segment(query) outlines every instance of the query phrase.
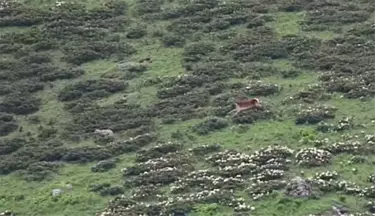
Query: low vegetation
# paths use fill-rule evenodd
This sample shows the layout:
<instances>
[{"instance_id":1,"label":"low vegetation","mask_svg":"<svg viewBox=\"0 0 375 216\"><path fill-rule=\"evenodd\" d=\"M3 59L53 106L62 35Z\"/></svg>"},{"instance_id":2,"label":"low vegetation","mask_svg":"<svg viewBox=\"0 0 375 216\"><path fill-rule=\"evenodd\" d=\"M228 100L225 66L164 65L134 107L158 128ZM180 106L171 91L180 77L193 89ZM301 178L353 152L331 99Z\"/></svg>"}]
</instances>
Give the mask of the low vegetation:
<instances>
[{"instance_id":1,"label":"low vegetation","mask_svg":"<svg viewBox=\"0 0 375 216\"><path fill-rule=\"evenodd\" d=\"M99 0L62 2L35 0L0 1L0 215L87 215L108 216L131 215L175 215L208 216L212 215L261 216L284 215L370 215L375 213L374 173L375 115L375 65L372 60L375 55L375 2L368 0L334 0L330 1L282 0L274 1L246 0L170 0ZM262 109L244 111L234 116L235 102L250 97L260 97Z\"/></svg>"}]
</instances>

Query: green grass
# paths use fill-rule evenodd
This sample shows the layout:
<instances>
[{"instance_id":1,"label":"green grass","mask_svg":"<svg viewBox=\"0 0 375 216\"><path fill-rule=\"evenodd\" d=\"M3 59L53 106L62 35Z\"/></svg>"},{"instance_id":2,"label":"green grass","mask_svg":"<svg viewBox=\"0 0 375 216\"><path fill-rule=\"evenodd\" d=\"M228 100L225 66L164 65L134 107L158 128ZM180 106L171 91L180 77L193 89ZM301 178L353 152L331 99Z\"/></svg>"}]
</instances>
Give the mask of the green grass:
<instances>
[{"instance_id":1,"label":"green grass","mask_svg":"<svg viewBox=\"0 0 375 216\"><path fill-rule=\"evenodd\" d=\"M274 21L269 23L269 26L273 27L280 37L288 35L301 35L303 36L319 38L323 40L328 40L332 39L337 36L339 35L331 31L312 31L306 32L302 30L300 26L302 21L304 20L306 15L305 12L276 12L278 13L274 13L275 19Z\"/></svg>"},{"instance_id":2,"label":"green grass","mask_svg":"<svg viewBox=\"0 0 375 216\"><path fill-rule=\"evenodd\" d=\"M275 18L273 19L275 19L271 24L270 26L274 28L277 33L281 36L283 36L291 34L299 34L301 33L300 24L299 22L303 21L305 13L303 12L288 13L284 12L278 12L274 14Z\"/></svg>"},{"instance_id":3,"label":"green grass","mask_svg":"<svg viewBox=\"0 0 375 216\"><path fill-rule=\"evenodd\" d=\"M174 76L183 74L184 70L181 64L182 53L183 49L181 48L166 48L161 45L154 40L150 40L151 45L142 45L138 48L137 46L138 53L132 57L132 60L138 60L146 58L151 57L153 61L149 68L143 75L139 80L146 78L153 78L161 76Z\"/></svg>"},{"instance_id":4,"label":"green grass","mask_svg":"<svg viewBox=\"0 0 375 216\"><path fill-rule=\"evenodd\" d=\"M290 215L303 216L311 214L312 211L317 213L326 211L327 212L331 210L333 204L338 202L336 194L332 194L327 196L322 197L318 200L310 199L296 199L286 198L281 195L276 194L276 196L271 199L265 200L258 204L254 213L254 215L267 215L271 216L284 215ZM343 195L340 197L345 197L345 202L339 202L352 209L360 209L359 206L363 205L366 201L356 199L352 197ZM272 206L276 208L270 208L269 206Z\"/></svg>"},{"instance_id":5,"label":"green grass","mask_svg":"<svg viewBox=\"0 0 375 216\"><path fill-rule=\"evenodd\" d=\"M93 215L104 208L111 197L103 197L96 193L92 192L88 192L89 185L94 184L104 183L108 182L112 185L123 185L121 170L123 167L131 165L134 159L134 155L124 155L118 158L121 160L117 163L117 167L105 173L93 173L90 169L95 163L83 165L70 165L64 166L50 181L34 182L28 182L20 179L16 174L12 174L5 176L0 176L1 188L1 195L5 195L5 198L0 198L0 209L16 209L20 215L41 216L47 216L51 215L62 216L77 215L88 216ZM64 192L60 199L55 200L52 196L52 190L58 188L64 190ZM72 191L66 187L67 183L72 185ZM16 198L23 195L23 199Z\"/></svg>"},{"instance_id":6,"label":"green grass","mask_svg":"<svg viewBox=\"0 0 375 216\"><path fill-rule=\"evenodd\" d=\"M90 168L94 163L82 165L66 164L51 180L39 182L27 182L21 179L16 173L5 176L0 176L0 211L7 209L16 210L20 215L41 216L66 216L71 215L88 216L104 209L110 197L102 197L87 190L90 184L109 182L113 184L124 184L120 169L134 163L134 155L124 154L116 168L104 173L91 173ZM195 119L170 125L158 125L161 140L171 140L171 134L179 130L186 135L178 141L184 141L187 148L202 144L218 143L227 148L240 149L247 152L271 145L280 144L295 148L305 147L299 140L307 133L316 138L337 137L337 134L325 134L317 133L314 126L296 126L293 118L289 118L282 121L259 121L242 130L239 126L232 126L205 136L199 136L191 132L191 127L203 119ZM130 103L139 104L146 106L157 101L156 94L157 88L153 86L149 87L140 87L146 78L155 78L161 76L175 76L183 74L184 70L181 64L183 48L164 48L153 38L149 36L145 40L134 42L138 51L136 55L126 60L135 61L148 57L152 57L153 62L145 73L130 83L129 90L115 94L107 98L99 100L98 104L103 106L112 104L122 98L124 94L129 92L128 99ZM56 100L57 94L67 84L84 80L98 78L105 73L114 69L118 64L113 60L99 60L83 65L87 73L73 81L56 81L53 88L48 87L36 95L43 100L43 106L35 115L40 116L44 125L51 120L55 122L57 127L62 126L72 118L69 113L63 110L63 104ZM256 209L253 215L262 216L285 215L300 216L330 208L338 196L333 194L323 197L319 200L292 200L276 194L274 198L261 201L254 202ZM375 125L369 122L374 116L375 99L365 102L340 98L336 93L333 98L325 103L339 107L335 121L342 117L354 115L356 123L366 124L367 127L353 130L354 134L361 131L371 132L375 130ZM280 37L291 34L301 35L328 40L338 35L330 31L318 32L303 32L300 27L300 22L304 19L305 13L281 13L275 13L276 20L268 25L274 28ZM267 77L264 81L278 84L283 87L281 94L268 97L265 101L273 104L277 104L286 97L292 95L309 84L317 82L317 71L304 71L295 79L283 79L278 76ZM351 166L339 165L341 161L347 160L349 156L343 155L334 159L334 164L330 166L304 170L307 175L326 170L337 170L344 179L362 184L372 171L371 163ZM229 215L229 210L221 206L211 207L217 210L211 210L206 206L199 206L192 216ZM51 189L65 186L68 182L74 186L72 191L64 193L61 199L54 201L51 195ZM37 125L28 124L26 117L18 117L25 130L37 134ZM291 62L287 60L278 60L271 63L280 69L293 69ZM355 208L363 204L363 200L347 196L343 196L350 207ZM53 0L25 0L26 3L35 5L50 4ZM12 28L1 28L1 33L13 31L22 31L26 28ZM96 144L90 139L74 146L91 146ZM82 1L93 6L98 6L101 1L95 0ZM354 176L351 170L354 166L360 171ZM20 133L16 132L7 137L18 137ZM300 169L292 170L297 174ZM25 197L19 200L20 195ZM372 156L371 161L375 160Z\"/></svg>"},{"instance_id":7,"label":"green grass","mask_svg":"<svg viewBox=\"0 0 375 216\"><path fill-rule=\"evenodd\" d=\"M209 134L205 136L200 136L194 135L195 139L191 141L192 145L219 143L225 148L254 150L271 145L278 144L285 145L291 147L297 147L301 144L297 143L302 137L301 133L303 132L314 133L312 126L296 126L293 120L280 122L278 121L260 121L248 126L245 130L235 126L229 127L217 132ZM191 126L199 122L199 120L193 120L188 122L178 124L163 126L161 129L162 136L167 138L170 137L173 132L179 131L189 133Z\"/></svg>"}]
</instances>

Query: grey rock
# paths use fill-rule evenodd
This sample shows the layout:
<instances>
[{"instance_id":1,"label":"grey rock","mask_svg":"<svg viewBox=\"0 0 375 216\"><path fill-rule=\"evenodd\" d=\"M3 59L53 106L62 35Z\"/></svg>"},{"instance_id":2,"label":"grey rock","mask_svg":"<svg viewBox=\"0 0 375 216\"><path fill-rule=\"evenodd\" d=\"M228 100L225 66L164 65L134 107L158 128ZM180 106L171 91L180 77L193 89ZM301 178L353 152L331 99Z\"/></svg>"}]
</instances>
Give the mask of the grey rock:
<instances>
[{"instance_id":1,"label":"grey rock","mask_svg":"<svg viewBox=\"0 0 375 216\"><path fill-rule=\"evenodd\" d=\"M53 189L52 192L52 196L55 197L60 196L63 192L63 190L59 189Z\"/></svg>"},{"instance_id":2,"label":"grey rock","mask_svg":"<svg viewBox=\"0 0 375 216\"><path fill-rule=\"evenodd\" d=\"M287 185L287 189L286 194L290 196L297 197L310 197L312 194L312 188L310 183L300 177L295 177L297 178L292 179L290 183Z\"/></svg>"},{"instance_id":3,"label":"grey rock","mask_svg":"<svg viewBox=\"0 0 375 216\"><path fill-rule=\"evenodd\" d=\"M99 161L96 165L91 168L91 171L94 172L104 172L108 170L116 167L116 164L117 160L115 159L108 159L110 160L105 160Z\"/></svg>"}]
</instances>

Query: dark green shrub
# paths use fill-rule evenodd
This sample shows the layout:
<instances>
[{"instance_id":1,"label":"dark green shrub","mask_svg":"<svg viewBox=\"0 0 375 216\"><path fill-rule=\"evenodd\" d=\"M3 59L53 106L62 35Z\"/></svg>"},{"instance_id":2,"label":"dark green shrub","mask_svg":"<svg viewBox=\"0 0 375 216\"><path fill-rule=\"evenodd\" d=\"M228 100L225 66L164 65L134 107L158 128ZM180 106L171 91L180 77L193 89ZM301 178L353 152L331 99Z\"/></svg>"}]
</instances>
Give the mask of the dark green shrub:
<instances>
[{"instance_id":1,"label":"dark green shrub","mask_svg":"<svg viewBox=\"0 0 375 216\"><path fill-rule=\"evenodd\" d=\"M113 17L114 16L125 15L128 8L128 3L126 1L118 0L110 0L104 3L105 8L103 9L107 9Z\"/></svg>"},{"instance_id":2,"label":"dark green shrub","mask_svg":"<svg viewBox=\"0 0 375 216\"><path fill-rule=\"evenodd\" d=\"M217 95L224 92L228 87L227 84L226 84L222 82L214 82L216 83L212 83L204 85L204 86L208 91L210 94L211 95Z\"/></svg>"},{"instance_id":3,"label":"dark green shrub","mask_svg":"<svg viewBox=\"0 0 375 216\"><path fill-rule=\"evenodd\" d=\"M4 100L0 104L0 112L13 113L19 115L24 115L31 114L39 110L39 106L41 105L41 100L33 96L26 93L13 93L5 96Z\"/></svg>"},{"instance_id":4,"label":"dark green shrub","mask_svg":"<svg viewBox=\"0 0 375 216\"><path fill-rule=\"evenodd\" d=\"M108 136L107 137L103 136L95 136L94 141L96 144L101 145L105 145L109 143L114 141L115 139L114 137ZM79 141L78 139L77 141Z\"/></svg>"},{"instance_id":5,"label":"dark green shrub","mask_svg":"<svg viewBox=\"0 0 375 216\"><path fill-rule=\"evenodd\" d=\"M138 14L139 15L141 16L147 14L160 12L161 10L161 5L162 5L164 1L162 0L138 0L136 6L136 10Z\"/></svg>"},{"instance_id":6,"label":"dark green shrub","mask_svg":"<svg viewBox=\"0 0 375 216\"><path fill-rule=\"evenodd\" d=\"M13 139L5 139L0 141L0 155L6 155L16 151L20 148L26 144L26 140L20 138L17 138Z\"/></svg>"},{"instance_id":7,"label":"dark green shrub","mask_svg":"<svg viewBox=\"0 0 375 216\"><path fill-rule=\"evenodd\" d=\"M274 119L275 117L275 113L265 108L261 109L263 110L254 111L252 110L244 111L234 116L233 117L232 119L234 123L239 124L251 124L259 120L267 120Z\"/></svg>"},{"instance_id":8,"label":"dark green shrub","mask_svg":"<svg viewBox=\"0 0 375 216\"><path fill-rule=\"evenodd\" d=\"M299 76L302 72L298 70L286 70L281 72L283 78L295 78Z\"/></svg>"},{"instance_id":9,"label":"dark green shrub","mask_svg":"<svg viewBox=\"0 0 375 216\"><path fill-rule=\"evenodd\" d=\"M164 99L179 96L177 95L182 95L192 90L193 88L189 86L174 86L170 88L161 89L163 90L158 90L156 96L161 99Z\"/></svg>"},{"instance_id":10,"label":"dark green shrub","mask_svg":"<svg viewBox=\"0 0 375 216\"><path fill-rule=\"evenodd\" d=\"M29 116L27 120L29 123L33 124L37 124L41 122L40 117L36 115L32 115L34 116Z\"/></svg>"},{"instance_id":11,"label":"dark green shrub","mask_svg":"<svg viewBox=\"0 0 375 216\"><path fill-rule=\"evenodd\" d=\"M124 188L120 186L114 186L106 188L105 188L101 190L100 191L100 195L103 196L115 196L121 194L125 193L124 192Z\"/></svg>"},{"instance_id":12,"label":"dark green shrub","mask_svg":"<svg viewBox=\"0 0 375 216\"><path fill-rule=\"evenodd\" d=\"M223 19L216 19L206 25L205 32L210 32L223 30L228 29L231 25L232 24L228 21Z\"/></svg>"},{"instance_id":13,"label":"dark green shrub","mask_svg":"<svg viewBox=\"0 0 375 216\"><path fill-rule=\"evenodd\" d=\"M204 145L195 147L190 151L196 155L202 156L205 155L221 150L221 145L217 144L212 144L208 145Z\"/></svg>"},{"instance_id":14,"label":"dark green shrub","mask_svg":"<svg viewBox=\"0 0 375 216\"><path fill-rule=\"evenodd\" d=\"M13 16L4 16L0 21L0 26L3 27L16 26L23 27L27 27L39 24L43 21L43 16L47 13L41 9L32 8L28 8L27 6L21 4L17 5L13 3L12 2L11 8Z\"/></svg>"},{"instance_id":15,"label":"dark green shrub","mask_svg":"<svg viewBox=\"0 0 375 216\"><path fill-rule=\"evenodd\" d=\"M84 74L86 72L82 69L78 68L73 68L71 69L65 69L53 71L49 72L51 73L47 73L41 74L40 79L40 80L45 82L48 81L53 81L61 79L71 79L76 78Z\"/></svg>"},{"instance_id":16,"label":"dark green shrub","mask_svg":"<svg viewBox=\"0 0 375 216\"><path fill-rule=\"evenodd\" d=\"M229 125L227 121L223 119L215 117L204 120L203 122L197 124L192 127L193 132L194 132L200 135L206 135L217 130L220 130L228 126Z\"/></svg>"},{"instance_id":17,"label":"dark green shrub","mask_svg":"<svg viewBox=\"0 0 375 216\"><path fill-rule=\"evenodd\" d=\"M273 59L287 58L288 57L288 53L286 48L284 44L279 42L271 42L273 41L266 43L247 46L242 46L237 49L233 52L234 58L234 59L246 62L247 61L261 61Z\"/></svg>"},{"instance_id":18,"label":"dark green shrub","mask_svg":"<svg viewBox=\"0 0 375 216\"><path fill-rule=\"evenodd\" d=\"M58 43L54 40L50 40L52 39L48 40L41 41L32 45L32 47L35 51L39 52L37 51L43 51L50 50L54 49L58 47Z\"/></svg>"},{"instance_id":19,"label":"dark green shrub","mask_svg":"<svg viewBox=\"0 0 375 216\"><path fill-rule=\"evenodd\" d=\"M17 123L13 122L4 122L0 121L0 137L3 136L5 136L15 131L19 128L19 125Z\"/></svg>"},{"instance_id":20,"label":"dark green shrub","mask_svg":"<svg viewBox=\"0 0 375 216\"><path fill-rule=\"evenodd\" d=\"M203 42L195 42L188 44L185 46L183 56L184 54L184 61L187 62L196 62L202 59L202 57L207 55L215 51L215 46L214 44L210 42L206 42L202 41Z\"/></svg>"},{"instance_id":21,"label":"dark green shrub","mask_svg":"<svg viewBox=\"0 0 375 216\"><path fill-rule=\"evenodd\" d=\"M150 107L150 114L154 116L162 116L168 118L174 118L174 120L183 120L183 121L197 117L201 114L197 109L199 107L203 107L208 105L209 101L209 93L206 91L192 91L183 95L179 95L175 97L165 99L155 104Z\"/></svg>"},{"instance_id":22,"label":"dark green shrub","mask_svg":"<svg viewBox=\"0 0 375 216\"><path fill-rule=\"evenodd\" d=\"M147 35L147 26L140 24L137 25L132 27L131 27L127 30L126 37L130 39L136 39L141 38Z\"/></svg>"},{"instance_id":23,"label":"dark green shrub","mask_svg":"<svg viewBox=\"0 0 375 216\"><path fill-rule=\"evenodd\" d=\"M58 130L52 127L48 128L43 128L38 135L38 139L39 138L42 140L48 139L53 137L57 134Z\"/></svg>"},{"instance_id":24,"label":"dark green shrub","mask_svg":"<svg viewBox=\"0 0 375 216\"><path fill-rule=\"evenodd\" d=\"M89 111L94 109L98 107L97 106L94 101L86 97L69 102L66 102L64 105L64 109L70 112L71 113L77 113L75 114L86 112L84 111Z\"/></svg>"},{"instance_id":25,"label":"dark green shrub","mask_svg":"<svg viewBox=\"0 0 375 216\"><path fill-rule=\"evenodd\" d=\"M90 162L98 160L104 160L109 158L112 156L110 152L104 148L98 147L79 147L68 150L62 157L61 160L69 162L82 162L80 163Z\"/></svg>"},{"instance_id":26,"label":"dark green shrub","mask_svg":"<svg viewBox=\"0 0 375 216\"><path fill-rule=\"evenodd\" d=\"M105 76L111 76L111 75L116 77L117 76L118 78L128 80L133 79L138 77L144 72L148 69L146 64L145 63L131 62L127 62L123 63L117 65L117 72L104 75Z\"/></svg>"},{"instance_id":27,"label":"dark green shrub","mask_svg":"<svg viewBox=\"0 0 375 216\"><path fill-rule=\"evenodd\" d=\"M103 183L99 184L93 184L89 185L89 191L94 192L98 192L104 188L110 187L111 184L109 183Z\"/></svg>"},{"instance_id":28,"label":"dark green shrub","mask_svg":"<svg viewBox=\"0 0 375 216\"><path fill-rule=\"evenodd\" d=\"M0 113L0 122L12 122L14 120L14 116L10 114L4 113Z\"/></svg>"},{"instance_id":29,"label":"dark green shrub","mask_svg":"<svg viewBox=\"0 0 375 216\"><path fill-rule=\"evenodd\" d=\"M186 41L182 36L176 34L172 34L170 33L165 35L160 39L165 47L183 47Z\"/></svg>"},{"instance_id":30,"label":"dark green shrub","mask_svg":"<svg viewBox=\"0 0 375 216\"><path fill-rule=\"evenodd\" d=\"M65 55L63 59L70 63L76 64L77 65L94 60L109 58L115 56L119 57L124 56L132 55L136 52L135 48L131 45L125 42L94 41L92 42L75 42L67 44L63 50Z\"/></svg>"},{"instance_id":31,"label":"dark green shrub","mask_svg":"<svg viewBox=\"0 0 375 216\"><path fill-rule=\"evenodd\" d=\"M59 70L59 68L49 63L37 64L34 63L30 64L24 64L20 61L20 65L14 68L15 71L12 73L12 77L17 78L15 79L31 78L36 81L37 77L41 76L44 74L54 73L54 72ZM33 82L31 85L35 85Z\"/></svg>"},{"instance_id":32,"label":"dark green shrub","mask_svg":"<svg viewBox=\"0 0 375 216\"><path fill-rule=\"evenodd\" d=\"M91 171L94 172L105 172L111 169L116 167L116 160L114 159L111 159L107 160L99 161L96 165L91 167Z\"/></svg>"},{"instance_id":33,"label":"dark green shrub","mask_svg":"<svg viewBox=\"0 0 375 216\"><path fill-rule=\"evenodd\" d=\"M58 171L58 167L59 168L63 165L59 163L49 162L37 162L32 164L26 169L27 170L21 172L23 176L23 179L27 181L41 181L45 180L49 177L54 173Z\"/></svg>"},{"instance_id":34,"label":"dark green shrub","mask_svg":"<svg viewBox=\"0 0 375 216\"><path fill-rule=\"evenodd\" d=\"M81 81L74 84L69 85L62 89L57 98L61 101L67 101L76 100L82 97L100 98L105 97L109 95L126 89L129 84L119 81L115 81L103 79L96 80L91 80Z\"/></svg>"},{"instance_id":35,"label":"dark green shrub","mask_svg":"<svg viewBox=\"0 0 375 216\"><path fill-rule=\"evenodd\" d=\"M67 125L66 128L69 132L75 134L88 133L92 133L95 129L102 128L106 128L110 129L114 132L138 128L145 125L152 126L153 124L150 116L152 115L149 110L142 108L138 105L120 104L110 105L112 106L98 107L93 107L80 113L74 113L75 117L72 122Z\"/></svg>"},{"instance_id":36,"label":"dark green shrub","mask_svg":"<svg viewBox=\"0 0 375 216\"><path fill-rule=\"evenodd\" d=\"M211 81L216 81L226 79L233 77L233 78L239 76L242 70L242 67L237 63L239 62L233 61L228 60L226 61L217 61L201 62L193 66L192 70L192 74L198 76L205 76L210 77Z\"/></svg>"},{"instance_id":37,"label":"dark green shrub","mask_svg":"<svg viewBox=\"0 0 375 216\"><path fill-rule=\"evenodd\" d=\"M162 157L162 156L172 152L175 152L182 149L182 145L177 143L160 143L160 144L148 149L145 149L138 151L136 161L139 162L145 162L151 159Z\"/></svg>"},{"instance_id":38,"label":"dark green shrub","mask_svg":"<svg viewBox=\"0 0 375 216\"><path fill-rule=\"evenodd\" d=\"M50 63L52 60L51 56L49 54L45 53L28 53L28 55L24 57L21 58L20 61L26 64L37 64Z\"/></svg>"},{"instance_id":39,"label":"dark green shrub","mask_svg":"<svg viewBox=\"0 0 375 216\"><path fill-rule=\"evenodd\" d=\"M331 119L335 118L335 113L337 110L337 108L319 104L312 107L308 107L304 109L302 109L297 113L297 117L295 123L298 124L316 124L326 119Z\"/></svg>"}]
</instances>

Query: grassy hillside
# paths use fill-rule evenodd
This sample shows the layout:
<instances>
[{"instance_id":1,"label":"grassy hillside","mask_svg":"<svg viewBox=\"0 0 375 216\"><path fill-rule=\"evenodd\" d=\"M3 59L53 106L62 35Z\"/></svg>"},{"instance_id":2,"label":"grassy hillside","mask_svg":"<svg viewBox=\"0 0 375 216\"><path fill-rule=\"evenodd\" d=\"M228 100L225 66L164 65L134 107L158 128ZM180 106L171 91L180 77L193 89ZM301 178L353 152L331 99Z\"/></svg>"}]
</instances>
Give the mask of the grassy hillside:
<instances>
[{"instance_id":1,"label":"grassy hillside","mask_svg":"<svg viewBox=\"0 0 375 216\"><path fill-rule=\"evenodd\" d=\"M18 216L82 216L159 215L224 216L233 215L280 216L334 215L332 206L356 215L369 215L374 210L375 156L375 2L371 0L100 0L56 2L51 0L26 0L10 1L0 0L0 212L9 211ZM229 113L238 99L260 96L264 108L257 111L246 111L236 115ZM97 129L111 129L114 137L99 136L93 132Z\"/></svg>"}]
</instances>

